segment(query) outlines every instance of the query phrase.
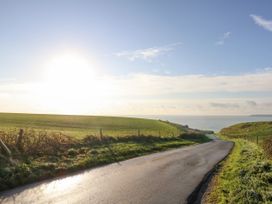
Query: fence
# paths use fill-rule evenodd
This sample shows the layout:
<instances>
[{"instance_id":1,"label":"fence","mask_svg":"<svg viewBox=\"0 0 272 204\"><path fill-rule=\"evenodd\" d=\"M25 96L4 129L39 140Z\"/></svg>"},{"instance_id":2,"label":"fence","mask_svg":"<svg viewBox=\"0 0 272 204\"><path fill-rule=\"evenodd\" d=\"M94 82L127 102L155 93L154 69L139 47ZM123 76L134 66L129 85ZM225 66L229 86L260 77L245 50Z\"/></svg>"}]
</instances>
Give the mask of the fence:
<instances>
[{"instance_id":1,"label":"fence","mask_svg":"<svg viewBox=\"0 0 272 204\"><path fill-rule=\"evenodd\" d=\"M245 136L241 137L243 136L239 137L241 138L254 143L258 145L262 145L263 143L266 139L270 139L271 138L272 140L272 135L263 136L257 135L253 136Z\"/></svg>"},{"instance_id":2,"label":"fence","mask_svg":"<svg viewBox=\"0 0 272 204\"><path fill-rule=\"evenodd\" d=\"M129 130L123 129L125 130L119 129L120 130L104 129L101 128L99 129L88 131L86 135L92 135L100 137L107 136L150 136L169 137L174 137L178 136L183 133L181 130L171 131L157 130L139 129L127 129Z\"/></svg>"},{"instance_id":3,"label":"fence","mask_svg":"<svg viewBox=\"0 0 272 204\"><path fill-rule=\"evenodd\" d=\"M183 131L178 129L174 130L166 130L144 129L120 129L100 128L96 128L81 130L69 130L63 129L65 130L43 129L29 128L25 128L22 130L26 133L31 134L39 134L37 135L44 134L64 135L76 138L83 138L87 136L103 137L104 136L118 137L127 136L141 136L172 137L176 137L185 132ZM0 135L1 137L1 132L6 134L4 135L17 135L20 130L19 128L10 128L12 129L7 129L1 130L0 128Z\"/></svg>"}]
</instances>

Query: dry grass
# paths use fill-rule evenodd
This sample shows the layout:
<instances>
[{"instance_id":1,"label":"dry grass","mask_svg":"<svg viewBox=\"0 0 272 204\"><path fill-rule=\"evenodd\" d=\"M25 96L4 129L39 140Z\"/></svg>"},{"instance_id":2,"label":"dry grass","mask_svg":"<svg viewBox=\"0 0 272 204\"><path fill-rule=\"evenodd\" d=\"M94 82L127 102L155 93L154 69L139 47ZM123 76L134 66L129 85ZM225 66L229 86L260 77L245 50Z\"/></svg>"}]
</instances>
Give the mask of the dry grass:
<instances>
[{"instance_id":1,"label":"dry grass","mask_svg":"<svg viewBox=\"0 0 272 204\"><path fill-rule=\"evenodd\" d=\"M38 131L28 129L21 131L0 131L0 190L8 189L16 186L43 179L65 174L72 171L88 168L119 161L146 154L154 152L161 151L171 148L175 148L209 141L201 132L193 132L183 135L168 137L145 135L111 136L102 136L98 137L93 135L86 136L83 138L76 138L68 136L60 132L52 133L54 132Z\"/></svg>"},{"instance_id":2,"label":"dry grass","mask_svg":"<svg viewBox=\"0 0 272 204\"><path fill-rule=\"evenodd\" d=\"M272 136L269 137L265 139L264 140L262 144L262 148L263 148L265 153L268 158L272 159Z\"/></svg>"},{"instance_id":3,"label":"dry grass","mask_svg":"<svg viewBox=\"0 0 272 204\"><path fill-rule=\"evenodd\" d=\"M0 138L2 141L9 149L12 153L12 156L16 158L22 156L26 156L44 154L48 155L49 154L54 154L56 150L64 149L76 143L76 139L62 134L61 132L57 132L37 131L29 129L30 130L22 130L21 135L17 130L11 131L0 131ZM5 150L4 152L3 147L0 152L5 156Z\"/></svg>"}]
</instances>

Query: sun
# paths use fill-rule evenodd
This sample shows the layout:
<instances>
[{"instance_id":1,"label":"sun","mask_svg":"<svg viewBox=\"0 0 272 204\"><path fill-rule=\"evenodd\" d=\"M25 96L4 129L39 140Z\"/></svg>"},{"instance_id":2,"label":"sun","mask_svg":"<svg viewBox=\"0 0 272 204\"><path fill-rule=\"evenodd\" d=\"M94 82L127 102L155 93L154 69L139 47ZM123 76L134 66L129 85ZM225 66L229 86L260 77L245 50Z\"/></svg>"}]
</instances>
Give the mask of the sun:
<instances>
[{"instance_id":1,"label":"sun","mask_svg":"<svg viewBox=\"0 0 272 204\"><path fill-rule=\"evenodd\" d=\"M52 83L56 83L59 85L63 84L68 85L72 83L79 84L83 83L90 80L90 79L94 77L94 68L89 60L83 57L78 54L72 53L66 53L52 59L46 64L45 69L45 79Z\"/></svg>"},{"instance_id":2,"label":"sun","mask_svg":"<svg viewBox=\"0 0 272 204\"><path fill-rule=\"evenodd\" d=\"M106 84L100 82L95 72L96 68L95 64L89 59L80 54L74 53L68 53L60 54L46 61L44 68L44 81L42 85L39 89L39 93L41 100L41 105L54 112L63 113L70 113L74 114L86 112L86 110L94 110L99 109L101 105L102 97Z\"/></svg>"}]
</instances>

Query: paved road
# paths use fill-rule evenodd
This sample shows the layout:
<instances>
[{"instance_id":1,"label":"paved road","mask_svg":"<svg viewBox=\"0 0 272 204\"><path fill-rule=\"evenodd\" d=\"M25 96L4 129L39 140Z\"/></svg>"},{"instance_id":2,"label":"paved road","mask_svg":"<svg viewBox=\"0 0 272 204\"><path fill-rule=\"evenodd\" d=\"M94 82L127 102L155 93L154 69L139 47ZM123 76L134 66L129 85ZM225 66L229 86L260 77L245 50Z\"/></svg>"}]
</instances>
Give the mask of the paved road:
<instances>
[{"instance_id":1,"label":"paved road","mask_svg":"<svg viewBox=\"0 0 272 204\"><path fill-rule=\"evenodd\" d=\"M212 169L214 165L227 155L233 143L216 140L211 142L203 144L177 149L136 158L125 161L86 171L82 173L64 178L30 185L16 189L0 194L0 203L72 203L77 204L81 203L100 204L125 204L129 203L138 204L169 204L186 203L186 199L201 181L205 174Z\"/></svg>"}]
</instances>

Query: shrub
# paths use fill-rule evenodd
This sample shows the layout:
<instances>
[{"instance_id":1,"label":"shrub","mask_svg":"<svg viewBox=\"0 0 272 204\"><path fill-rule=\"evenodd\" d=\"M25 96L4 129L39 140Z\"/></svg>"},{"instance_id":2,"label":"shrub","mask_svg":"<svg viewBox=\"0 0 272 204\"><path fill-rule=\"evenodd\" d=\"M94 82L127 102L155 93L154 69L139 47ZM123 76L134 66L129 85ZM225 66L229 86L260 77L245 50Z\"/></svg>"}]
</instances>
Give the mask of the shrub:
<instances>
[{"instance_id":1,"label":"shrub","mask_svg":"<svg viewBox=\"0 0 272 204\"><path fill-rule=\"evenodd\" d=\"M4 143L12 152L14 157L18 156L51 155L55 155L56 151L63 150L68 148L73 145L77 143L77 141L69 136L65 135L60 132L35 131L30 129L31 130L21 130L22 134L20 138L20 148L18 148L18 137L19 139L18 132L20 131L15 130L6 132L4 131L0 131L0 138ZM0 152L1 154L1 147Z\"/></svg>"},{"instance_id":2,"label":"shrub","mask_svg":"<svg viewBox=\"0 0 272 204\"><path fill-rule=\"evenodd\" d=\"M77 150L73 149L75 148L70 148L70 150L69 148L67 152L69 156L74 156L78 154Z\"/></svg>"}]
</instances>

